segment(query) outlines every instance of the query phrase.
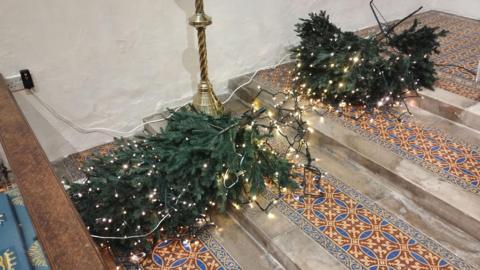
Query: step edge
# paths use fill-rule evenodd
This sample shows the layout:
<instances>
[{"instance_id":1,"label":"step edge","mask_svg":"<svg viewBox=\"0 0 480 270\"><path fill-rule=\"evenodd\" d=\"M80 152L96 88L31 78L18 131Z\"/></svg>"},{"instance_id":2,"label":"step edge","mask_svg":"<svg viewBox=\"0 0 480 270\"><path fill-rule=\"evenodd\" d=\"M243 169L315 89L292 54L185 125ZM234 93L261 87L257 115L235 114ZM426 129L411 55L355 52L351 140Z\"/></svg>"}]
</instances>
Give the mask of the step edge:
<instances>
[{"instance_id":1,"label":"step edge","mask_svg":"<svg viewBox=\"0 0 480 270\"><path fill-rule=\"evenodd\" d=\"M297 270L306 269L293 260L298 256L288 254L285 250L288 250L291 246L283 242L281 243L277 243L276 239L286 233L290 233L294 232L303 236L311 245L316 247L313 251L319 255L315 256L328 260L328 263L331 263L335 265L335 269L339 268L344 269L345 265L340 261L320 244L309 236L278 209L275 207L269 211L274 214L276 220L289 225L291 228L281 234L278 234L272 237L261 228L262 221L255 218L255 213L251 217L246 213L251 210L247 208L239 210L235 209L231 210L229 213L240 225L264 245L264 248L278 261L288 270ZM266 194L259 196L259 199L266 199ZM310 264L307 268L312 269ZM318 269L316 266L314 269Z\"/></svg>"},{"instance_id":2,"label":"step edge","mask_svg":"<svg viewBox=\"0 0 480 270\"><path fill-rule=\"evenodd\" d=\"M435 91L420 91L419 93L422 98L410 99L407 102L408 104L419 108L459 124L466 126L480 132L480 121L474 121L480 117L480 113L475 112L470 109L474 106L478 106L479 102L474 101L455 94L441 88L435 87ZM456 102L452 102L453 100L457 100L461 99Z\"/></svg>"},{"instance_id":3,"label":"step edge","mask_svg":"<svg viewBox=\"0 0 480 270\"><path fill-rule=\"evenodd\" d=\"M227 210L227 214L245 230L248 235L257 242L257 244L271 255L275 259L286 269L297 270L302 270L282 249L282 248L274 243L273 239L268 236L266 232L257 226L255 222L243 212L249 209L243 209L239 210L231 208Z\"/></svg>"}]
</instances>

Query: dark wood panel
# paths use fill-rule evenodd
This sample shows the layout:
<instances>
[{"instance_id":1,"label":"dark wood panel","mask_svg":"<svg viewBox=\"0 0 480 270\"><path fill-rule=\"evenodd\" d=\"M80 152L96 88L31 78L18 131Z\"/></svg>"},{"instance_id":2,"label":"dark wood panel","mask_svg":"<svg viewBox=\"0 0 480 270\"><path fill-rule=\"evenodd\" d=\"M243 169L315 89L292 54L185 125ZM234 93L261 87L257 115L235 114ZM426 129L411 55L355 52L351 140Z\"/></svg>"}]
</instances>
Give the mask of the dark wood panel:
<instances>
[{"instance_id":1,"label":"dark wood panel","mask_svg":"<svg viewBox=\"0 0 480 270\"><path fill-rule=\"evenodd\" d=\"M104 261L99 251L89 235L82 221L65 191L54 173L46 156L10 91L6 87L3 78L0 74L0 141L3 147L19 188L23 197L39 239L43 246L52 269L73 270L84 270L107 269L107 265Z\"/></svg>"}]
</instances>

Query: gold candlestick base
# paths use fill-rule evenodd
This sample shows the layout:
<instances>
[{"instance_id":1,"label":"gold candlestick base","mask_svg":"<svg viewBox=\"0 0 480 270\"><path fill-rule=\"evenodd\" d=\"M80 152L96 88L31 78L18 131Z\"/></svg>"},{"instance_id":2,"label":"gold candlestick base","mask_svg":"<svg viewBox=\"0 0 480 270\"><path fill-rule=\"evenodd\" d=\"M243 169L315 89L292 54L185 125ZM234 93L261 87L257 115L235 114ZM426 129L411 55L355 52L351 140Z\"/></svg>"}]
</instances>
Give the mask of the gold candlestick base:
<instances>
[{"instance_id":1,"label":"gold candlestick base","mask_svg":"<svg viewBox=\"0 0 480 270\"><path fill-rule=\"evenodd\" d=\"M199 52L200 74L201 79L199 84L197 93L193 99L193 105L196 110L215 117L221 116L223 112L223 105L219 101L214 92L211 84L208 78L208 64L207 57L206 34L206 27L212 23L212 18L205 14L204 9L203 0L195 0L195 13L189 20L190 25L196 28L197 32Z\"/></svg>"},{"instance_id":2,"label":"gold candlestick base","mask_svg":"<svg viewBox=\"0 0 480 270\"><path fill-rule=\"evenodd\" d=\"M213 88L210 82L206 81L201 81L198 86L198 91L193 99L193 105L196 110L215 117L221 116L223 112L223 106L214 93Z\"/></svg>"}]
</instances>

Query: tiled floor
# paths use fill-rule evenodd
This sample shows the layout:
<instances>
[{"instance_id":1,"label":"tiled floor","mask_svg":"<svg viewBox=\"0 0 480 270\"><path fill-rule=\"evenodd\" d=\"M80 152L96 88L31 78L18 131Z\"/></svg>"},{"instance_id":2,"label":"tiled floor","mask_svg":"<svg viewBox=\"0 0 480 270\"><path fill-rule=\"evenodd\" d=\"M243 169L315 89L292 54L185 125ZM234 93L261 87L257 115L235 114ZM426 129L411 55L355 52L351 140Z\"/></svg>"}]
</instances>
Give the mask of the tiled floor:
<instances>
[{"instance_id":1,"label":"tiled floor","mask_svg":"<svg viewBox=\"0 0 480 270\"><path fill-rule=\"evenodd\" d=\"M414 160L433 171L441 175L448 180L466 189L476 193L480 193L480 154L479 149L475 146L471 146L460 142L443 134L438 130L424 126L413 119L406 119L401 122L397 121L397 116L385 113L379 113L369 117L364 117L359 120L354 120L350 117L342 117L342 121L347 125L368 138L384 145L398 154L410 159ZM359 115L359 113L352 110L350 113L354 115Z\"/></svg>"},{"instance_id":2,"label":"tiled floor","mask_svg":"<svg viewBox=\"0 0 480 270\"><path fill-rule=\"evenodd\" d=\"M302 191L285 195L282 202L277 205L280 211L309 236L345 265L349 269L387 270L394 269L473 269L454 254L444 248L408 224L378 206L368 198L357 192L330 175L324 176L318 181L313 181L320 176L309 174L307 178L307 191L311 193L324 192L318 197L304 196ZM276 195L270 193L268 196L273 199Z\"/></svg>"},{"instance_id":3,"label":"tiled floor","mask_svg":"<svg viewBox=\"0 0 480 270\"><path fill-rule=\"evenodd\" d=\"M63 181L68 183L73 182L85 177L85 176L81 169L86 159L96 154L100 155L105 154L112 150L115 146L113 142L102 145L80 152L72 154L65 158L57 161L53 162L53 167L57 176Z\"/></svg>"},{"instance_id":4,"label":"tiled floor","mask_svg":"<svg viewBox=\"0 0 480 270\"><path fill-rule=\"evenodd\" d=\"M237 270L241 269L240 267L224 248L208 233L205 233L197 239L190 242L183 242L179 240L166 240L157 244L152 253L142 264L145 270L165 270L169 269L188 270L198 269L205 270Z\"/></svg>"}]
</instances>

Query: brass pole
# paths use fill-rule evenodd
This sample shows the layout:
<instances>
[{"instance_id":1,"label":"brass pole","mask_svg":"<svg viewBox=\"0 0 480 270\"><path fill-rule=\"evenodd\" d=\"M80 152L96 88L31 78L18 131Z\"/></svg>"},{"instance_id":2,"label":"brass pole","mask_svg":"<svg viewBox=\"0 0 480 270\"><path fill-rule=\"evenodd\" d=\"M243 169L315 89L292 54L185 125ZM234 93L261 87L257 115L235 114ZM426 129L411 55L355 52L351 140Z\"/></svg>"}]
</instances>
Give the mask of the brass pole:
<instances>
[{"instance_id":1,"label":"brass pole","mask_svg":"<svg viewBox=\"0 0 480 270\"><path fill-rule=\"evenodd\" d=\"M207 16L204 11L203 0L195 0L195 14L190 18L189 22L197 31L199 52L200 72L200 77L201 79L198 86L198 90L193 99L193 105L196 110L214 116L220 116L223 112L223 106L216 96L208 77L208 67L206 41L206 27L212 23L211 17Z\"/></svg>"}]
</instances>

